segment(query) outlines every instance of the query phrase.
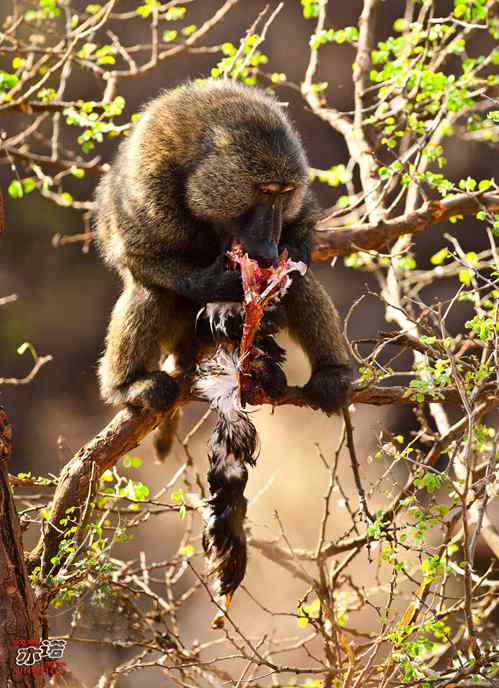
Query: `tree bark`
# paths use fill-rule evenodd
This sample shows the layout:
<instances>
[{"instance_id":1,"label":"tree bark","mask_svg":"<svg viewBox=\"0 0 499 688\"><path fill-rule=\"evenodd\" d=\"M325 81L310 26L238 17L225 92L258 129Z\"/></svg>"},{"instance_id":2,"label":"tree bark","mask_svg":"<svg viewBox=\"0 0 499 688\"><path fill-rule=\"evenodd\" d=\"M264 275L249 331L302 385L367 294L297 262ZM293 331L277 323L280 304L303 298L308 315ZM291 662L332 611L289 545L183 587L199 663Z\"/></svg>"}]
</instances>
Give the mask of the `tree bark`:
<instances>
[{"instance_id":1,"label":"tree bark","mask_svg":"<svg viewBox=\"0 0 499 688\"><path fill-rule=\"evenodd\" d=\"M4 409L0 406L0 686L8 688L41 688L43 684L43 677L34 673L21 673L16 665L17 646L14 641L40 641L40 625L39 612L34 601L23 553L22 536L19 519L9 485L8 474L8 462L11 454L12 442L12 430Z\"/></svg>"}]
</instances>

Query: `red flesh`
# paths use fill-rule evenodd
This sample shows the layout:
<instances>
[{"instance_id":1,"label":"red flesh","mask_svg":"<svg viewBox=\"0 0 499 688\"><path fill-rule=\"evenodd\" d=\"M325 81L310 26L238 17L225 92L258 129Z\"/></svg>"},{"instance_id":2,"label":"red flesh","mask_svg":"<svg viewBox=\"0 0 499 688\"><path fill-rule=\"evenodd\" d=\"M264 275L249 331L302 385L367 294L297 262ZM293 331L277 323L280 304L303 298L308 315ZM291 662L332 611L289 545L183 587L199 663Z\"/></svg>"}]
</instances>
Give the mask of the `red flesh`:
<instances>
[{"instance_id":1,"label":"red flesh","mask_svg":"<svg viewBox=\"0 0 499 688\"><path fill-rule=\"evenodd\" d=\"M263 268L258 265L257 261L250 259L247 254L243 252L240 246L235 245L227 254L232 264L240 267L242 277L244 297L244 319L243 332L240 345L239 372L238 381L242 402L250 396L253 403L257 403L265 398L262 390L256 390L251 377L260 352L252 345L267 306L279 293L287 277L288 259L286 250L281 256L277 267ZM264 297L263 294L271 282L275 283Z\"/></svg>"}]
</instances>

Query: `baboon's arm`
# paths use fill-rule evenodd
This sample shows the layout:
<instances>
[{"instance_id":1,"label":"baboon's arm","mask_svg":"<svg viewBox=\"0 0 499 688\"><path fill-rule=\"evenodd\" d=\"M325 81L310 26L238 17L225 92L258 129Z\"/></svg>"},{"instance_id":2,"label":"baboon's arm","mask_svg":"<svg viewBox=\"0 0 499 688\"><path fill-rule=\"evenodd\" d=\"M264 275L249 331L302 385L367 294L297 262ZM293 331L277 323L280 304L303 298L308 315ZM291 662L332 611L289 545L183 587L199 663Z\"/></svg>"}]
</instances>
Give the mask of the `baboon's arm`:
<instances>
[{"instance_id":1,"label":"baboon's arm","mask_svg":"<svg viewBox=\"0 0 499 688\"><path fill-rule=\"evenodd\" d=\"M289 331L291 335L301 346L310 361L312 372L311 378L302 390L303 395L310 405L320 408L329 413L336 412L347 402L352 378L351 362L346 342L343 335L341 319L327 293L310 270L304 276L294 280L284 300L287 315Z\"/></svg>"},{"instance_id":2,"label":"baboon's arm","mask_svg":"<svg viewBox=\"0 0 499 688\"><path fill-rule=\"evenodd\" d=\"M205 268L200 268L187 259L165 255L160 258L137 256L128 256L127 266L136 281L147 286L154 286L173 291L185 298L197 303L203 303L221 301L242 301L242 291L241 278L238 272L224 270L225 259L220 255L211 265Z\"/></svg>"}]
</instances>

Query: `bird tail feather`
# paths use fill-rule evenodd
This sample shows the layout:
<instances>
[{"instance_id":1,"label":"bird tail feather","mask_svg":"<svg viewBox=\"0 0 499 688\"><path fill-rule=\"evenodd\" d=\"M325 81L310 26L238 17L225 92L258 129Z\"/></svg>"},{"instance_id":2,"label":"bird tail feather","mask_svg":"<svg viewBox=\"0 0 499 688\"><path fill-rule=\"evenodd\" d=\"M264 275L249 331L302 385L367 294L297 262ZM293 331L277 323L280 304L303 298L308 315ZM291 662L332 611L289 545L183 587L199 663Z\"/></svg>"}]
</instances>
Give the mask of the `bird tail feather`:
<instances>
[{"instance_id":1,"label":"bird tail feather","mask_svg":"<svg viewBox=\"0 0 499 688\"><path fill-rule=\"evenodd\" d=\"M255 465L258 449L258 441L256 429L248 414L241 406L237 375L238 351L230 352L220 346L214 357L201 363L198 369L196 391L209 401L218 416L210 441L208 482L211 496L204 514L203 546L208 564L208 573L214 582L216 594L220 596L231 596L244 578L247 561L247 550L244 523L247 507L247 502L244 493L248 478L247 465Z\"/></svg>"}]
</instances>

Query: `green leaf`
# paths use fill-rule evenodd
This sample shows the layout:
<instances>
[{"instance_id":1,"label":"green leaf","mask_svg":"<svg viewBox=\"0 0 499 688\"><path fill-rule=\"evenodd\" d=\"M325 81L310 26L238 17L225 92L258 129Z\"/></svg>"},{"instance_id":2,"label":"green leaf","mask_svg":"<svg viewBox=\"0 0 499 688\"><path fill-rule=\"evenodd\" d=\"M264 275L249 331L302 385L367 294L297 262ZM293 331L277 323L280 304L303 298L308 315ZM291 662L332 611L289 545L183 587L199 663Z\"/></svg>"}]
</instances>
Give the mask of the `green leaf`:
<instances>
[{"instance_id":1,"label":"green leaf","mask_svg":"<svg viewBox=\"0 0 499 688\"><path fill-rule=\"evenodd\" d=\"M459 182L459 188L466 191L471 192L475 190L477 185L477 184L476 180L469 176L465 179L461 179Z\"/></svg>"},{"instance_id":2,"label":"green leaf","mask_svg":"<svg viewBox=\"0 0 499 688\"><path fill-rule=\"evenodd\" d=\"M134 487L135 499L138 501L145 501L149 496L150 492L148 486L143 483L139 481L134 481Z\"/></svg>"},{"instance_id":3,"label":"green leaf","mask_svg":"<svg viewBox=\"0 0 499 688\"><path fill-rule=\"evenodd\" d=\"M127 468L139 468L142 464L142 459L139 457L130 455L126 455L123 459L122 462L124 467Z\"/></svg>"},{"instance_id":4,"label":"green leaf","mask_svg":"<svg viewBox=\"0 0 499 688\"><path fill-rule=\"evenodd\" d=\"M25 60L19 56L15 56L12 61L12 65L13 69L17 70L22 68L25 64Z\"/></svg>"},{"instance_id":5,"label":"green leaf","mask_svg":"<svg viewBox=\"0 0 499 688\"><path fill-rule=\"evenodd\" d=\"M164 32L162 37L164 42L170 42L174 41L177 37L178 33L176 30L168 30Z\"/></svg>"},{"instance_id":6,"label":"green leaf","mask_svg":"<svg viewBox=\"0 0 499 688\"><path fill-rule=\"evenodd\" d=\"M183 547L179 550L179 554L184 557L186 558L190 558L195 555L195 551L193 545L190 544Z\"/></svg>"},{"instance_id":7,"label":"green leaf","mask_svg":"<svg viewBox=\"0 0 499 688\"><path fill-rule=\"evenodd\" d=\"M32 191L36 189L36 183L34 179L32 178L26 178L22 180L21 181L24 193L27 194L31 193Z\"/></svg>"},{"instance_id":8,"label":"green leaf","mask_svg":"<svg viewBox=\"0 0 499 688\"><path fill-rule=\"evenodd\" d=\"M304 627L308 624L310 619L315 619L319 617L321 606L320 600L317 597L312 603L308 605L304 605L298 608L297 613L297 622L300 627Z\"/></svg>"},{"instance_id":9,"label":"green leaf","mask_svg":"<svg viewBox=\"0 0 499 688\"><path fill-rule=\"evenodd\" d=\"M140 16L144 18L146 18L150 15L151 11L150 7L146 5L141 5L143 6L138 6L136 9L136 13Z\"/></svg>"},{"instance_id":10,"label":"green leaf","mask_svg":"<svg viewBox=\"0 0 499 688\"><path fill-rule=\"evenodd\" d=\"M434 265L439 266L437 265L442 265L445 260L449 255L449 251L447 247L444 247L436 253L430 258L430 262Z\"/></svg>"},{"instance_id":11,"label":"green leaf","mask_svg":"<svg viewBox=\"0 0 499 688\"><path fill-rule=\"evenodd\" d=\"M182 502L184 497L183 491L180 487L178 489L171 493L171 500L176 503Z\"/></svg>"},{"instance_id":12,"label":"green leaf","mask_svg":"<svg viewBox=\"0 0 499 688\"><path fill-rule=\"evenodd\" d=\"M279 73L275 72L271 74L271 79L272 83L277 84L286 81L287 78L285 73Z\"/></svg>"},{"instance_id":13,"label":"green leaf","mask_svg":"<svg viewBox=\"0 0 499 688\"><path fill-rule=\"evenodd\" d=\"M57 97L57 94L55 90L51 88L42 88L37 94L38 97L44 102L49 102Z\"/></svg>"},{"instance_id":14,"label":"green leaf","mask_svg":"<svg viewBox=\"0 0 499 688\"><path fill-rule=\"evenodd\" d=\"M492 180L490 179L484 179L479 182L478 186L478 190L484 192L482 191L487 191L492 185Z\"/></svg>"},{"instance_id":15,"label":"green leaf","mask_svg":"<svg viewBox=\"0 0 499 688\"><path fill-rule=\"evenodd\" d=\"M301 607L298 610L298 616L297 620L298 626L302 628L307 626L309 622L308 618L304 612L303 611Z\"/></svg>"},{"instance_id":16,"label":"green leaf","mask_svg":"<svg viewBox=\"0 0 499 688\"><path fill-rule=\"evenodd\" d=\"M111 103L107 104L105 108L105 113L104 113L106 117L114 117L118 116L122 114L124 110L126 105L126 99L122 96L116 96Z\"/></svg>"},{"instance_id":17,"label":"green leaf","mask_svg":"<svg viewBox=\"0 0 499 688\"><path fill-rule=\"evenodd\" d=\"M14 180L9 184L8 191L9 195L14 199L18 199L22 198L24 194L23 189L22 183L18 180Z\"/></svg>"},{"instance_id":18,"label":"green leaf","mask_svg":"<svg viewBox=\"0 0 499 688\"><path fill-rule=\"evenodd\" d=\"M89 42L84 44L77 54L81 59L88 59L93 53L97 47L98 46L94 43Z\"/></svg>"},{"instance_id":19,"label":"green leaf","mask_svg":"<svg viewBox=\"0 0 499 688\"><path fill-rule=\"evenodd\" d=\"M73 202L73 198L71 194L67 192L63 192L59 197L61 205L67 207L71 206Z\"/></svg>"},{"instance_id":20,"label":"green leaf","mask_svg":"<svg viewBox=\"0 0 499 688\"><path fill-rule=\"evenodd\" d=\"M320 8L319 0L301 0L301 4L303 8L303 15L305 19L309 19L318 17L319 13L319 6Z\"/></svg>"},{"instance_id":21,"label":"green leaf","mask_svg":"<svg viewBox=\"0 0 499 688\"><path fill-rule=\"evenodd\" d=\"M460 271L459 270L458 277L460 282L466 286L468 286L471 284L472 274L469 270L464 269Z\"/></svg>"},{"instance_id":22,"label":"green leaf","mask_svg":"<svg viewBox=\"0 0 499 688\"><path fill-rule=\"evenodd\" d=\"M177 21L183 18L187 11L185 7L174 6L169 8L166 13L165 17L167 21Z\"/></svg>"},{"instance_id":23,"label":"green leaf","mask_svg":"<svg viewBox=\"0 0 499 688\"><path fill-rule=\"evenodd\" d=\"M408 29L409 25L409 24L406 20L402 18L399 18L394 22L393 27L394 31L401 33Z\"/></svg>"},{"instance_id":24,"label":"green leaf","mask_svg":"<svg viewBox=\"0 0 499 688\"><path fill-rule=\"evenodd\" d=\"M197 30L197 26L195 24L191 24L182 28L181 32L183 36L188 36L192 34Z\"/></svg>"},{"instance_id":25,"label":"green leaf","mask_svg":"<svg viewBox=\"0 0 499 688\"><path fill-rule=\"evenodd\" d=\"M321 83L316 83L311 85L311 91L314 93L319 93L327 89L328 85L328 82L319 82Z\"/></svg>"}]
</instances>

